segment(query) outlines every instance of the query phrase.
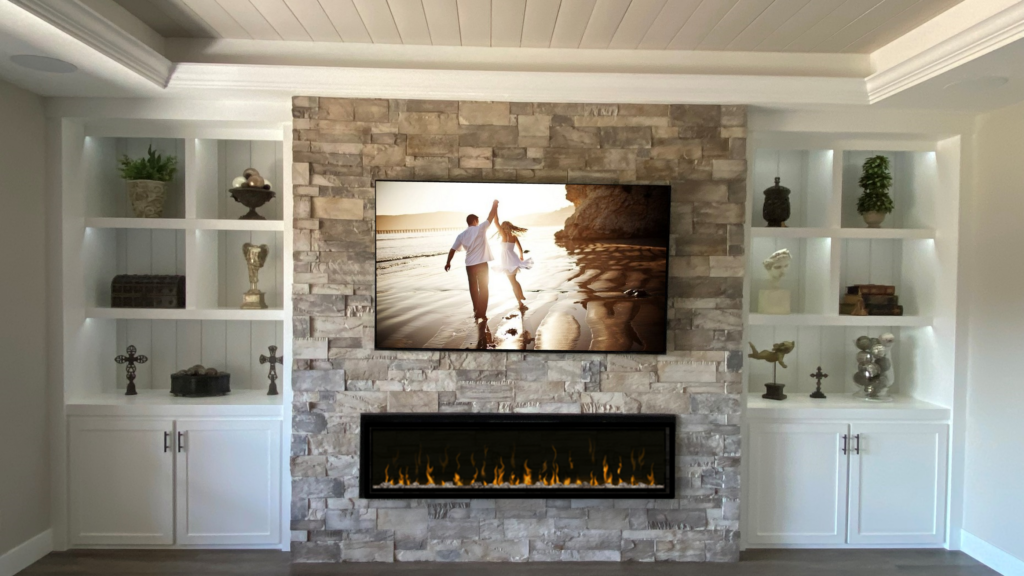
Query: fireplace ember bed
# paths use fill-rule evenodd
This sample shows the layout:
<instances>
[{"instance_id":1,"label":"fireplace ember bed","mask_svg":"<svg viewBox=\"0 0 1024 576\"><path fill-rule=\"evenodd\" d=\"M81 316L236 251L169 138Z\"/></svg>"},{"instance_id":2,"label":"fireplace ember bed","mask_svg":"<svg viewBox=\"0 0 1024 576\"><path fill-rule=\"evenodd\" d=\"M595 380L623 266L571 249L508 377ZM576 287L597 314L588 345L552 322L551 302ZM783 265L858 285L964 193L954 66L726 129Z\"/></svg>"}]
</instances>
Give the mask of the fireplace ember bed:
<instances>
[{"instance_id":1,"label":"fireplace ember bed","mask_svg":"<svg viewBox=\"0 0 1024 576\"><path fill-rule=\"evenodd\" d=\"M511 414L362 414L361 419L359 476L361 497L392 499L415 498L674 498L675 489L675 457L676 415L643 415Z\"/></svg>"}]
</instances>

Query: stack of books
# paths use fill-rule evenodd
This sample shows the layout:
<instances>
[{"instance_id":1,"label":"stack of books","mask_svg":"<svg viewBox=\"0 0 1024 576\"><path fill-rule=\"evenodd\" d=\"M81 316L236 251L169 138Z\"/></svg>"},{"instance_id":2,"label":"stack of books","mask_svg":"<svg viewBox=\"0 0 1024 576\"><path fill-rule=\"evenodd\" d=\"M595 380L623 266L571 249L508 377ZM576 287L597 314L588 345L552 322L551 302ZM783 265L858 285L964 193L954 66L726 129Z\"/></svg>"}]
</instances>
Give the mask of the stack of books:
<instances>
[{"instance_id":1,"label":"stack of books","mask_svg":"<svg viewBox=\"0 0 1024 576\"><path fill-rule=\"evenodd\" d=\"M845 315L868 316L903 316L903 308L898 302L895 286L885 285L863 284L848 287L847 292L842 298L840 304L840 314Z\"/></svg>"}]
</instances>

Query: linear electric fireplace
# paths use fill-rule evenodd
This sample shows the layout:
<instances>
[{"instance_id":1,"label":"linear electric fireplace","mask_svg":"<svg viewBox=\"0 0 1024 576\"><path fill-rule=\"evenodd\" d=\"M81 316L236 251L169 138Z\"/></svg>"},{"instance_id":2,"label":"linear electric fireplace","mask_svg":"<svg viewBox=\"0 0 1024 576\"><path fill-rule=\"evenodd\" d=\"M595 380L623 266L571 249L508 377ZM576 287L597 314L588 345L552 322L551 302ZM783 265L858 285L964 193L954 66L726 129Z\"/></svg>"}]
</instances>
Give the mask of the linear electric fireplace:
<instances>
[{"instance_id":1,"label":"linear electric fireplace","mask_svg":"<svg viewBox=\"0 0 1024 576\"><path fill-rule=\"evenodd\" d=\"M674 498L676 417L672 415L484 414L363 414L361 418L360 496L366 498L549 498L553 497L602 498Z\"/></svg>"}]
</instances>

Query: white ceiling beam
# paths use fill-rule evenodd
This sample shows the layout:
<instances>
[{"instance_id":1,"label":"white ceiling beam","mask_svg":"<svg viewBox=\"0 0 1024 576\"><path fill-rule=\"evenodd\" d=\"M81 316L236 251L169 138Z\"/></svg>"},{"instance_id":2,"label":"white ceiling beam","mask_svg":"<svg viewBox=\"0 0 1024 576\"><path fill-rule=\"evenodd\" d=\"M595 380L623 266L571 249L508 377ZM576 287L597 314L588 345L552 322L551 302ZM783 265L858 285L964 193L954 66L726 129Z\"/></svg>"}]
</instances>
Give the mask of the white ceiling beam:
<instances>
[{"instance_id":1,"label":"white ceiling beam","mask_svg":"<svg viewBox=\"0 0 1024 576\"><path fill-rule=\"evenodd\" d=\"M867 97L863 80L858 78L836 78L678 74L593 73L404 69L205 64L186 63L179 65L167 89L168 96L186 97L245 94L283 97L300 94L334 97L413 98L457 100L580 102L695 103L771 105L866 105Z\"/></svg>"}]
</instances>

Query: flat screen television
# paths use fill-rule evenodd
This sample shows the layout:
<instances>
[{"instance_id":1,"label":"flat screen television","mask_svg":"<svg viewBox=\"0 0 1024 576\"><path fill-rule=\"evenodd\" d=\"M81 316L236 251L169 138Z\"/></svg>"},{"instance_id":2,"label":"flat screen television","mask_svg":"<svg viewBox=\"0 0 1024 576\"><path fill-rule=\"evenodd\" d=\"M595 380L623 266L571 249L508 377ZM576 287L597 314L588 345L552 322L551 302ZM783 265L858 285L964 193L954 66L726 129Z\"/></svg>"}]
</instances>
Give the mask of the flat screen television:
<instances>
[{"instance_id":1,"label":"flat screen television","mask_svg":"<svg viewBox=\"0 0 1024 576\"><path fill-rule=\"evenodd\" d=\"M424 182L376 181L375 346L382 350L524 350L554 352L666 353L668 261L671 190L669 186L639 185Z\"/></svg>"}]
</instances>

